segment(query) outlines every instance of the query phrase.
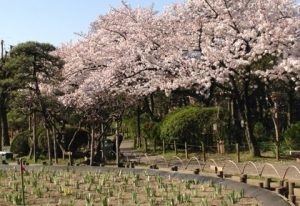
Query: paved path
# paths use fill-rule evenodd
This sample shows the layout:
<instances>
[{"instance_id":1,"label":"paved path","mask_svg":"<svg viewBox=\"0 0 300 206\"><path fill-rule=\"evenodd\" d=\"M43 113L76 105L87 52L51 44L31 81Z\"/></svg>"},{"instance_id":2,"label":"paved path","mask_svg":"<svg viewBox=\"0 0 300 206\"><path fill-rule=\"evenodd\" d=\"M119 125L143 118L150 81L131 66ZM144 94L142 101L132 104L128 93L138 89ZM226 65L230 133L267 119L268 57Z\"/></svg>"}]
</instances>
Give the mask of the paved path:
<instances>
[{"instance_id":1,"label":"paved path","mask_svg":"<svg viewBox=\"0 0 300 206\"><path fill-rule=\"evenodd\" d=\"M201 168L205 165L205 170L209 171L211 165L217 165L219 169L222 167L225 174L240 174L243 169L245 174L258 176L262 172L262 176L282 178L287 170L285 177L290 180L300 180L300 163L296 162L284 162L284 161L272 163L272 164L260 162L254 162L255 166L251 163L244 162L235 165L224 156L214 161L215 163L211 160L207 161L206 166L203 161L199 161L201 162ZM162 156L149 156L142 152L136 152L133 148L133 141L129 140L124 140L121 145L121 151L127 159L135 160L145 164L156 164L160 167L170 167L170 165L177 165L180 169L184 169L188 162L188 160L183 159L181 160L174 157L170 160L166 161ZM199 167L199 166L196 160L190 162L190 165L187 170L192 170ZM248 164L245 166L246 163Z\"/></svg>"}]
</instances>

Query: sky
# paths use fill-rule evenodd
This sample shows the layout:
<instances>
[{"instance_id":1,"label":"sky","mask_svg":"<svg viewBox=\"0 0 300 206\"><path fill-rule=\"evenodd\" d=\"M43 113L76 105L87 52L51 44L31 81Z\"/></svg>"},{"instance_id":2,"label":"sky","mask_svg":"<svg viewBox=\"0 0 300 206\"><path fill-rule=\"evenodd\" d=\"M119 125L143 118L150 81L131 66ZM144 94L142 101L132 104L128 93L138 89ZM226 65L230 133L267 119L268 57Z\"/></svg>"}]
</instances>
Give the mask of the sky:
<instances>
[{"instance_id":1,"label":"sky","mask_svg":"<svg viewBox=\"0 0 300 206\"><path fill-rule=\"evenodd\" d=\"M13 45L30 40L50 43L58 47L62 43L76 40L78 36L76 33L87 32L89 28L90 23L94 21L99 15L107 13L113 7L118 7L122 4L120 0L0 0L0 39L5 41L5 47L9 49L9 45ZM154 8L158 11L162 11L167 6L175 2L179 2L184 0L126 0L133 7L143 6L142 7L154 5Z\"/></svg>"},{"instance_id":2,"label":"sky","mask_svg":"<svg viewBox=\"0 0 300 206\"><path fill-rule=\"evenodd\" d=\"M76 33L87 32L89 28L90 23L96 19L98 15L105 14L113 7L119 7L121 4L120 0L0 0L1 9L0 10L0 40L5 40L5 47L9 49L9 45L13 45L30 40L50 43L58 47L62 43L76 40L77 36ZM154 8L158 11L162 11L167 6L176 2L182 2L185 0L126 0L133 7L142 6L142 7L154 5ZM300 0L296 1L300 4Z\"/></svg>"}]
</instances>

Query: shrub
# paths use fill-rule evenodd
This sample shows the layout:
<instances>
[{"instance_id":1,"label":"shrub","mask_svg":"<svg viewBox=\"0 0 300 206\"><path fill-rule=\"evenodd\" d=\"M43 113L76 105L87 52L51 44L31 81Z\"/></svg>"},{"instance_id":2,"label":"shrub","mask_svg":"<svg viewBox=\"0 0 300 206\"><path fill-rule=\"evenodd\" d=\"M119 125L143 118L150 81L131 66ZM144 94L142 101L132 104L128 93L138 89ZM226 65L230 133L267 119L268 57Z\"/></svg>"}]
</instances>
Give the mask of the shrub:
<instances>
[{"instance_id":1,"label":"shrub","mask_svg":"<svg viewBox=\"0 0 300 206\"><path fill-rule=\"evenodd\" d=\"M30 147L29 143L29 139L32 135L32 131L25 130L16 136L12 142L11 147L11 151L21 156L26 155L29 153ZM46 129L41 127L36 128L37 142L37 152L40 154L46 154L48 151L48 145L46 133ZM88 133L85 129L80 129L77 133L73 142L70 149L73 152L75 152L80 148L88 144ZM78 128L76 127L71 126L67 126L65 129L65 133L63 143L64 141L67 147L73 137ZM51 137L51 144L53 144L53 141Z\"/></svg>"},{"instance_id":2,"label":"shrub","mask_svg":"<svg viewBox=\"0 0 300 206\"><path fill-rule=\"evenodd\" d=\"M43 154L47 153L48 149L48 145L46 133L46 129L42 127L38 127L36 130L37 142L37 150L39 153L43 153Z\"/></svg>"},{"instance_id":3,"label":"shrub","mask_svg":"<svg viewBox=\"0 0 300 206\"><path fill-rule=\"evenodd\" d=\"M293 124L284 132L283 136L287 146L291 149L296 150L300 149L300 122L296 122L298 123Z\"/></svg>"},{"instance_id":4,"label":"shrub","mask_svg":"<svg viewBox=\"0 0 300 206\"><path fill-rule=\"evenodd\" d=\"M215 107L203 108L196 106L187 106L189 107L184 107L177 110L168 114L161 124L160 131L161 137L167 140L167 141L176 140L182 143L186 141L191 144L199 144L200 141L203 141L203 137L202 133L206 134L211 133L212 127L214 123L219 122L219 137L225 139L227 135L227 120L228 114L221 108ZM217 117L219 112L219 121Z\"/></svg>"},{"instance_id":5,"label":"shrub","mask_svg":"<svg viewBox=\"0 0 300 206\"><path fill-rule=\"evenodd\" d=\"M160 124L158 122L148 121L147 122L143 122L142 127L141 125L142 129L142 132L145 136L146 137L149 139L154 139L158 140L160 137Z\"/></svg>"},{"instance_id":6,"label":"shrub","mask_svg":"<svg viewBox=\"0 0 300 206\"><path fill-rule=\"evenodd\" d=\"M28 136L29 138L29 131L24 131L20 133L19 133L13 140L11 144L10 151L18 155L19 156L23 156L28 155L28 154L30 150L29 141Z\"/></svg>"},{"instance_id":7,"label":"shrub","mask_svg":"<svg viewBox=\"0 0 300 206\"><path fill-rule=\"evenodd\" d=\"M76 134L75 138L71 146L70 150L73 152L74 152L80 148L87 145L88 143L88 138L89 134L88 131L82 128L76 133ZM71 141L73 137L73 136L78 129L77 127L72 126L68 125L67 127L66 125L64 139L66 145L68 145Z\"/></svg>"},{"instance_id":8,"label":"shrub","mask_svg":"<svg viewBox=\"0 0 300 206\"><path fill-rule=\"evenodd\" d=\"M82 147L88 144L88 132L85 130L81 128L76 134L75 138L70 148L71 152L75 152ZM46 131L44 128L38 128L37 130L38 144L38 148L41 153L46 154L48 150L48 144L47 140ZM60 137L60 141L66 148L71 141L73 137L73 136L78 129L78 128L73 126L67 125L65 129L64 139L61 139ZM53 140L51 138L51 145Z\"/></svg>"},{"instance_id":9,"label":"shrub","mask_svg":"<svg viewBox=\"0 0 300 206\"><path fill-rule=\"evenodd\" d=\"M253 131L255 136L259 141L263 141L268 139L267 137L267 133L266 129L262 123L261 122L257 122L254 126L254 131Z\"/></svg>"},{"instance_id":10,"label":"shrub","mask_svg":"<svg viewBox=\"0 0 300 206\"><path fill-rule=\"evenodd\" d=\"M159 123L157 122L152 121L149 115L145 113L140 116L140 118L141 136L144 137L151 139L155 139L153 138L159 139L160 134L159 127ZM124 120L123 123L124 130L126 130L131 138L133 138L137 136L137 118L135 115L134 117L127 119Z\"/></svg>"},{"instance_id":11,"label":"shrub","mask_svg":"<svg viewBox=\"0 0 300 206\"><path fill-rule=\"evenodd\" d=\"M123 121L122 128L123 126L123 131L125 131L126 132L128 137L133 138L137 136L137 122L136 117L131 117L133 118L124 119Z\"/></svg>"}]
</instances>

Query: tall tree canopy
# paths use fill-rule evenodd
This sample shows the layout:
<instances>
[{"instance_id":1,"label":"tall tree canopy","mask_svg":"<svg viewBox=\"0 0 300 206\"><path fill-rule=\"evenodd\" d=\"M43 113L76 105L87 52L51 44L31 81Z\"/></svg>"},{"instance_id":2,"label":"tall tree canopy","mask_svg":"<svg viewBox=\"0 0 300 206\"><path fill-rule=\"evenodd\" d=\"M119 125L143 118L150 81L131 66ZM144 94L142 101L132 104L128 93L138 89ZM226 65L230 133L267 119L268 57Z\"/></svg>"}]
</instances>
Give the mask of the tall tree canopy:
<instances>
[{"instance_id":1,"label":"tall tree canopy","mask_svg":"<svg viewBox=\"0 0 300 206\"><path fill-rule=\"evenodd\" d=\"M299 6L292 0L192 0L188 0L183 3L171 5L163 14L158 14L151 9L138 8L134 9L125 4L120 9L114 9L109 13L100 17L92 24L89 32L82 35L82 39L78 43L65 45L56 52L66 61L63 73L65 79L62 83L66 94L60 99L66 104L84 105L90 104L96 99L102 98L109 94L121 93L125 92L132 95L141 96L147 95L159 90L163 90L168 94L173 91L185 89L192 90L194 94L203 98L208 98L215 92L215 88L219 88L222 92L233 100L239 113L239 117L244 124L246 132L246 139L252 155L259 155L256 139L253 134L253 96L257 96L260 90L267 90L270 83L277 80L294 82L295 88L299 83L299 34L300 23ZM265 99L264 94L259 94L261 98Z\"/></svg>"},{"instance_id":2,"label":"tall tree canopy","mask_svg":"<svg viewBox=\"0 0 300 206\"><path fill-rule=\"evenodd\" d=\"M58 78L54 77L60 77L60 70L63 64L59 57L51 54L56 48L52 45L47 43L31 42L26 42L18 45L11 50L9 59L7 61L5 67L8 70L16 70L14 79L20 84L19 88L26 92L27 91L29 96L33 96L33 99L37 99L36 104L31 106L40 111L45 115L49 115L47 109L43 100L43 95L47 94L54 91L52 87L57 83Z\"/></svg>"}]
</instances>

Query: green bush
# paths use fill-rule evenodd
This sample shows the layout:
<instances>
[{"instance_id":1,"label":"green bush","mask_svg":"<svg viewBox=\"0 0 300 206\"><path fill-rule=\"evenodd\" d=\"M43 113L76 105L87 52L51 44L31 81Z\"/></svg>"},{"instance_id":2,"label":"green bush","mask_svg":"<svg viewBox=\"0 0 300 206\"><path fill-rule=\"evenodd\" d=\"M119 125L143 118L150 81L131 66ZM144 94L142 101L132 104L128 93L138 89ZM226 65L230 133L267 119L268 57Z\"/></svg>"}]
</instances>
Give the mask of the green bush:
<instances>
[{"instance_id":1,"label":"green bush","mask_svg":"<svg viewBox=\"0 0 300 206\"><path fill-rule=\"evenodd\" d=\"M29 137L33 136L31 131L25 130L16 136L12 142L11 147L11 151L15 153L23 156L28 154L30 149L29 141ZM36 129L37 141L37 153L42 154L46 154L48 151L48 145L46 133L46 129L44 128L39 127ZM76 152L79 148L86 146L88 142L88 133L85 129L80 129L77 133L73 142L70 149L72 152ZM76 127L71 126L67 126L65 129L65 133L63 142L65 142L66 147L67 147L74 135L78 128ZM51 143L53 146L53 141L51 137Z\"/></svg>"},{"instance_id":2,"label":"green bush","mask_svg":"<svg viewBox=\"0 0 300 206\"><path fill-rule=\"evenodd\" d=\"M80 129L77 133L73 142L70 148L71 152L75 152L82 147L84 147L88 142L88 133L86 130L82 129ZM48 150L48 142L46 134L46 130L43 128L38 128L37 130L38 148L40 153L46 154ZM78 129L78 128L73 126L67 125L65 129L64 139L59 139L61 140L60 142L66 147L68 146L71 141L73 137L73 136ZM53 139L51 137L51 145L52 143Z\"/></svg>"},{"instance_id":3,"label":"green bush","mask_svg":"<svg viewBox=\"0 0 300 206\"><path fill-rule=\"evenodd\" d=\"M48 145L46 133L46 129L42 127L38 127L36 130L37 140L37 151L40 153L46 154L48 150Z\"/></svg>"},{"instance_id":4,"label":"green bush","mask_svg":"<svg viewBox=\"0 0 300 206\"><path fill-rule=\"evenodd\" d=\"M131 117L133 118L124 119L123 121L122 128L123 126L123 131L127 132L126 133L125 137L133 138L137 136L137 124L136 117Z\"/></svg>"},{"instance_id":5,"label":"green bush","mask_svg":"<svg viewBox=\"0 0 300 206\"><path fill-rule=\"evenodd\" d=\"M163 121L161 125L160 130L161 137L168 141L176 140L180 143L186 142L190 144L199 144L200 141L203 141L203 134L212 134L212 128L214 123L218 123L218 138L226 139L228 128L227 122L228 118L227 112L221 108L215 107L203 108L196 106L187 106L189 107L184 107L177 110L168 114ZM219 112L219 118L217 117Z\"/></svg>"},{"instance_id":6,"label":"green bush","mask_svg":"<svg viewBox=\"0 0 300 206\"><path fill-rule=\"evenodd\" d=\"M74 141L71 146L70 150L73 152L77 151L78 149L87 145L88 143L89 134L87 130L81 128L76 134ZM67 127L66 125L64 139L66 145L68 145L71 141L73 137L73 136L78 129L77 127L72 126L68 125Z\"/></svg>"},{"instance_id":7,"label":"green bush","mask_svg":"<svg viewBox=\"0 0 300 206\"><path fill-rule=\"evenodd\" d=\"M29 131L24 131L20 133L19 133L13 140L11 144L10 151L18 155L19 156L23 156L28 155L28 154L30 150L29 141L28 136L29 138Z\"/></svg>"},{"instance_id":8,"label":"green bush","mask_svg":"<svg viewBox=\"0 0 300 206\"><path fill-rule=\"evenodd\" d=\"M154 139L158 140L160 137L160 124L158 122L148 121L146 122L145 122L141 125L142 129L142 132L146 138L150 139Z\"/></svg>"},{"instance_id":9,"label":"green bush","mask_svg":"<svg viewBox=\"0 0 300 206\"><path fill-rule=\"evenodd\" d=\"M150 116L147 114L145 113L140 116L140 118L141 136L150 139L155 139L153 138L159 139L160 134L159 127L159 122L155 122L151 120ZM134 117L127 119L123 120L123 130L127 132L129 137L133 138L137 136L137 118L135 115Z\"/></svg>"},{"instance_id":10,"label":"green bush","mask_svg":"<svg viewBox=\"0 0 300 206\"><path fill-rule=\"evenodd\" d=\"M283 135L284 137L285 142L288 147L293 150L297 150L300 149L300 122L296 122L298 123L293 124L285 131Z\"/></svg>"},{"instance_id":11,"label":"green bush","mask_svg":"<svg viewBox=\"0 0 300 206\"><path fill-rule=\"evenodd\" d=\"M253 131L255 136L258 140L259 141L264 141L268 139L267 137L267 133L266 129L262 123L261 122L257 122L254 126L254 131Z\"/></svg>"}]
</instances>

